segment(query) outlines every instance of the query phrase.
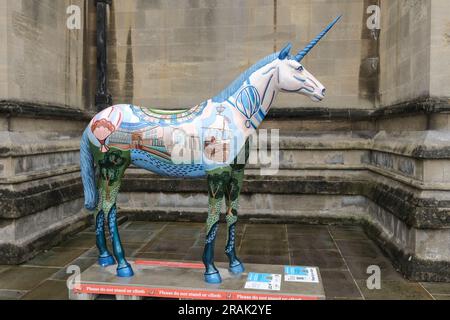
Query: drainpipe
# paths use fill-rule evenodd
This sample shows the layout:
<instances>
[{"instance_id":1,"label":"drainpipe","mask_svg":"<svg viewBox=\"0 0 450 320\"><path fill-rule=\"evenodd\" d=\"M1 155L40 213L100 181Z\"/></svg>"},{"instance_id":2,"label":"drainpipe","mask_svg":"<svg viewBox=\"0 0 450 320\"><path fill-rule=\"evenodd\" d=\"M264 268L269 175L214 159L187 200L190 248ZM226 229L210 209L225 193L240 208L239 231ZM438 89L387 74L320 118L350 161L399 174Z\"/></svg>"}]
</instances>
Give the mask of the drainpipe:
<instances>
[{"instance_id":1,"label":"drainpipe","mask_svg":"<svg viewBox=\"0 0 450 320\"><path fill-rule=\"evenodd\" d=\"M97 90L95 98L95 104L98 111L100 111L112 105L112 96L108 93L107 86L107 6L112 4L112 0L96 0L96 31L97 53Z\"/></svg>"}]
</instances>

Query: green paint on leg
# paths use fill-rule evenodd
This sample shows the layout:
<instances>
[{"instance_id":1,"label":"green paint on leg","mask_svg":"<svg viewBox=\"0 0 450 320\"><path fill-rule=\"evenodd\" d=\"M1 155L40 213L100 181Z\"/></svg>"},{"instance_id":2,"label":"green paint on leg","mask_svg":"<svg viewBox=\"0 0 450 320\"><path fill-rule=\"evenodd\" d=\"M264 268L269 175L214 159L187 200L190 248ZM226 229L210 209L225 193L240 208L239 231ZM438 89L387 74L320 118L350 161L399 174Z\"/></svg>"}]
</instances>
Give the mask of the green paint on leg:
<instances>
[{"instance_id":1,"label":"green paint on leg","mask_svg":"<svg viewBox=\"0 0 450 320\"><path fill-rule=\"evenodd\" d=\"M228 215L230 214L226 215L226 220L228 228L229 227L237 222L238 218L237 219L237 215Z\"/></svg>"},{"instance_id":2,"label":"green paint on leg","mask_svg":"<svg viewBox=\"0 0 450 320\"><path fill-rule=\"evenodd\" d=\"M109 151L105 153L100 152L98 148L91 145L91 149L94 155L95 162L97 165L99 176L98 182L99 198L98 210L103 209L104 212L109 212L116 202L121 185L121 181L126 170L130 163L130 151L123 151L113 147L111 147Z\"/></svg>"},{"instance_id":3,"label":"green paint on leg","mask_svg":"<svg viewBox=\"0 0 450 320\"><path fill-rule=\"evenodd\" d=\"M208 173L207 179L208 187L208 216L206 224L206 229L207 235L215 223L219 221L220 214L222 209L225 187L229 183L231 172L231 167L222 167L214 170Z\"/></svg>"}]
</instances>

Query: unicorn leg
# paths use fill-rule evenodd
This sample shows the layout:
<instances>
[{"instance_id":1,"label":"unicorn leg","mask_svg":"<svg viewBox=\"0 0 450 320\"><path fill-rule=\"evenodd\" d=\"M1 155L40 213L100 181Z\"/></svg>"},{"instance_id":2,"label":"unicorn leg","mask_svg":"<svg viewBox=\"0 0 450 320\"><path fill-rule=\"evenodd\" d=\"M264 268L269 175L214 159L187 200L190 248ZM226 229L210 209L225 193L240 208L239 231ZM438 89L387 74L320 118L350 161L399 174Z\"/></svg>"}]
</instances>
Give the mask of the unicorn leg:
<instances>
[{"instance_id":1,"label":"unicorn leg","mask_svg":"<svg viewBox=\"0 0 450 320\"><path fill-rule=\"evenodd\" d=\"M117 271L117 276L122 277L130 277L134 275L134 273L130 265L126 260L124 251L121 242L118 230L117 223L117 213L116 204L114 204L110 210L108 216L109 231L110 231L114 255L116 259L118 264Z\"/></svg>"},{"instance_id":2,"label":"unicorn leg","mask_svg":"<svg viewBox=\"0 0 450 320\"><path fill-rule=\"evenodd\" d=\"M209 201L208 206L208 216L206 226L206 238L203 256L203 262L205 266L205 271L204 278L207 283L221 283L221 276L214 264L214 253L215 241L219 225L219 218L221 209L223 202L224 190L224 186L229 177L229 172L223 172L219 174L208 174L207 180L208 184Z\"/></svg>"},{"instance_id":3,"label":"unicorn leg","mask_svg":"<svg viewBox=\"0 0 450 320\"><path fill-rule=\"evenodd\" d=\"M241 273L245 271L244 265L238 258L235 251L236 231L236 226L238 218L237 215L239 203L239 199L244 173L243 168L238 170L232 170L230 182L227 186L225 198L226 196L227 213L226 217L228 233L227 234L227 243L225 248L225 252L229 259L229 268L230 272L236 274Z\"/></svg>"},{"instance_id":4,"label":"unicorn leg","mask_svg":"<svg viewBox=\"0 0 450 320\"><path fill-rule=\"evenodd\" d=\"M221 283L221 277L219 272L214 264L214 254L215 240L218 228L218 216L217 220L211 228L206 238L204 251L203 256L203 262L205 266L205 272L204 276L205 282L210 283Z\"/></svg>"},{"instance_id":5,"label":"unicorn leg","mask_svg":"<svg viewBox=\"0 0 450 320\"><path fill-rule=\"evenodd\" d=\"M98 249L99 253L98 262L100 266L104 267L115 264L115 261L111 254L108 250L106 243L104 223L104 213L101 209L96 216L96 245Z\"/></svg>"},{"instance_id":6,"label":"unicorn leg","mask_svg":"<svg viewBox=\"0 0 450 320\"><path fill-rule=\"evenodd\" d=\"M99 191L100 196L99 207L103 213L108 213L107 219L113 250L114 256L117 262L117 276L122 277L130 277L134 275L132 268L126 260L125 255L120 238L117 225L117 211L116 202L122 180L124 173L130 162L130 153L118 150L109 150L107 153L101 154L102 158L98 160L97 164L100 172Z\"/></svg>"}]
</instances>

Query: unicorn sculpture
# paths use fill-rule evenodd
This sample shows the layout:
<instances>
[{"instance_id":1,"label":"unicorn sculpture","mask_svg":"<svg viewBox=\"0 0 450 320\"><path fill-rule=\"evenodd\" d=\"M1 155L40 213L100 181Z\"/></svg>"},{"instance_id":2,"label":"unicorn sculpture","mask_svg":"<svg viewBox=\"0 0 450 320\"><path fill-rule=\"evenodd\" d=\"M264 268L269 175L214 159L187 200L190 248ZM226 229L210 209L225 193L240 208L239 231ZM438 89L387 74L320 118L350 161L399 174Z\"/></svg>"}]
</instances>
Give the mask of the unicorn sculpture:
<instances>
[{"instance_id":1,"label":"unicorn sculpture","mask_svg":"<svg viewBox=\"0 0 450 320\"><path fill-rule=\"evenodd\" d=\"M85 130L81 142L81 173L85 197L85 208L95 210L96 244L99 251L98 263L102 266L117 264L117 277L133 277L133 271L126 259L119 235L116 218L117 210L116 201L125 171L130 164L166 176L193 178L206 176L209 197L205 244L203 258L205 269L204 280L209 283L221 283L221 277L214 263L214 246L220 214L224 199L226 204L227 240L225 251L229 259L229 269L231 273L238 274L244 272L244 266L237 256L235 250L235 237L239 197L244 176L244 169L248 156L248 137L253 134L266 116L279 92L298 93L309 97L317 103L325 97L325 87L310 73L300 63L305 56L338 21L339 16L302 50L294 56L290 55L291 44L287 44L281 51L270 55L253 65L217 96L190 109L173 111L152 109L126 104L111 106L96 115ZM112 242L113 256L107 248L105 234L105 220L107 221Z\"/></svg>"}]
</instances>

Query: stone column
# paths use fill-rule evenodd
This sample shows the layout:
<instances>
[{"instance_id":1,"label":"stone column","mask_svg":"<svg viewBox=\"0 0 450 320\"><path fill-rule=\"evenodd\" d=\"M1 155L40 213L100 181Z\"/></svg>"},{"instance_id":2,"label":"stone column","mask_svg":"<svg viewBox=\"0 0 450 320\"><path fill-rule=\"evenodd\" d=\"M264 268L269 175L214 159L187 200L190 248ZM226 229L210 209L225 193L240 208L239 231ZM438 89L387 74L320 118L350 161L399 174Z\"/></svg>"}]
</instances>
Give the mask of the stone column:
<instances>
[{"instance_id":1,"label":"stone column","mask_svg":"<svg viewBox=\"0 0 450 320\"><path fill-rule=\"evenodd\" d=\"M85 65L89 59L89 45L86 41L90 22L88 13L93 9L82 0L67 0L63 1L44 0L31 3L27 1L1 1L0 8L0 107L0 264L14 264L24 262L40 250L57 243L88 224L90 215L83 209L82 189L79 174L79 144L81 133L91 117L91 110L89 94L91 81L86 73ZM70 4L80 6L81 29L69 30L65 24L69 15L65 12Z\"/></svg>"}]
</instances>

